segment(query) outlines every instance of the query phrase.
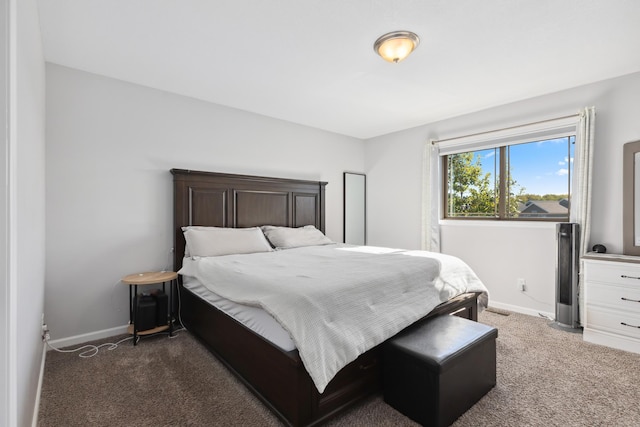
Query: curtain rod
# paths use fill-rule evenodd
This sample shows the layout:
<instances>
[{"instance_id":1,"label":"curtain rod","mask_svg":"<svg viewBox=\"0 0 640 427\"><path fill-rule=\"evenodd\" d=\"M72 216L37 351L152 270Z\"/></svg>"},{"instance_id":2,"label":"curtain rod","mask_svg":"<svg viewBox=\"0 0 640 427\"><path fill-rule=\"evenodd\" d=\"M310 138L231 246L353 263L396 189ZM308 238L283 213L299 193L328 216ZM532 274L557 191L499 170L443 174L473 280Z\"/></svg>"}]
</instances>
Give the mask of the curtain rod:
<instances>
[{"instance_id":1,"label":"curtain rod","mask_svg":"<svg viewBox=\"0 0 640 427\"><path fill-rule=\"evenodd\" d=\"M486 131L470 134L454 137L430 141L434 145L442 142L446 142L469 137L473 137L496 132L507 130L516 129L522 127L534 125L566 119L575 117L579 117L582 113L577 113L575 114L543 120L524 124L517 125Z\"/></svg>"}]
</instances>

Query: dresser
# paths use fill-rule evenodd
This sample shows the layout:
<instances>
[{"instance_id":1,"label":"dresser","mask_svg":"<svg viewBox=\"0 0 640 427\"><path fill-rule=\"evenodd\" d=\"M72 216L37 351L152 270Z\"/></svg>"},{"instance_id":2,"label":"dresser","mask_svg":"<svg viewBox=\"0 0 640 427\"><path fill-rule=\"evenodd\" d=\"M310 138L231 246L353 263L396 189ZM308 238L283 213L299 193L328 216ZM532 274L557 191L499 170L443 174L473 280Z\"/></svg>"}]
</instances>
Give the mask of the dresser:
<instances>
[{"instance_id":1,"label":"dresser","mask_svg":"<svg viewBox=\"0 0 640 427\"><path fill-rule=\"evenodd\" d=\"M583 318L584 331L583 336L585 341L633 352L640 353L640 257L602 254L589 254L583 257L584 277L584 292L585 314Z\"/></svg>"}]
</instances>

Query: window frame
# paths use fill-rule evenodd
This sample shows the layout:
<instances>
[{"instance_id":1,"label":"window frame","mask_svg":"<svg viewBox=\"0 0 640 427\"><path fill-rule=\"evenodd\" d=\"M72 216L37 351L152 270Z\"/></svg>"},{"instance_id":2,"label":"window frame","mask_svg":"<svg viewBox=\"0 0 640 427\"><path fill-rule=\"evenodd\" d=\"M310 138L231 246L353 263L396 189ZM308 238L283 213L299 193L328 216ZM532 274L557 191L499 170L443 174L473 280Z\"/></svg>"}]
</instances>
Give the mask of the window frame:
<instances>
[{"instance_id":1,"label":"window frame","mask_svg":"<svg viewBox=\"0 0 640 427\"><path fill-rule=\"evenodd\" d=\"M510 127L495 131L483 132L462 137L438 141L441 172L440 192L441 192L440 220L465 221L507 221L530 222L547 222L552 223L569 221L571 217L571 206L574 174L569 168L568 185L568 191L569 205L566 216L558 217L510 217L506 216L507 202L507 186L509 173L508 168L507 147L522 144L550 140L558 138L569 138L568 144L576 144L577 138L579 118L576 114L556 119L547 120L526 125ZM449 193L448 178L448 155L485 150L491 148L499 148L500 157L498 191L499 191L498 210L494 216L448 216Z\"/></svg>"}]
</instances>

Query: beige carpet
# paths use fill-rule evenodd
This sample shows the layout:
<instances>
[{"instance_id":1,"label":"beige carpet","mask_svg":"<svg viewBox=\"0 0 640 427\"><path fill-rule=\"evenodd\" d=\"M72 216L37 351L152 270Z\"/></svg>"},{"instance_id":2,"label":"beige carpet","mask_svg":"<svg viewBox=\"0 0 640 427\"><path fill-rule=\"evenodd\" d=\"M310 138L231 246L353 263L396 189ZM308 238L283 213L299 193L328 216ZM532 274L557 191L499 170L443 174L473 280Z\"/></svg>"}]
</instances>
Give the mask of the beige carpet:
<instances>
[{"instance_id":1,"label":"beige carpet","mask_svg":"<svg viewBox=\"0 0 640 427\"><path fill-rule=\"evenodd\" d=\"M204 348L186 332L180 332L175 338L157 337L143 339L135 349L129 341L112 350L102 349L96 357L80 358L75 354L49 352L47 356L38 426L280 426L280 422ZM497 354L497 386L456 422L455 426L640 426L640 356L582 342L582 335L551 328L547 319L515 314L507 316L485 311L480 316L480 322L498 327ZM386 405L380 396L374 396L329 422L329 426L416 426L413 422Z\"/></svg>"}]
</instances>

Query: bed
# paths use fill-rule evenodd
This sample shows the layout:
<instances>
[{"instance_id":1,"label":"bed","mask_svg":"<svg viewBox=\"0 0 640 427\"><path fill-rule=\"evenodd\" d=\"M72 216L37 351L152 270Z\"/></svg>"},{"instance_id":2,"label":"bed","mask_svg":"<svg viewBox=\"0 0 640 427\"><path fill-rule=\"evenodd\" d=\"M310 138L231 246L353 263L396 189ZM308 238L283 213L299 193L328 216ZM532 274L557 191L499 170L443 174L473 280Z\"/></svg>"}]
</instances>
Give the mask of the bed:
<instances>
[{"instance_id":1,"label":"bed","mask_svg":"<svg viewBox=\"0 0 640 427\"><path fill-rule=\"evenodd\" d=\"M180 278L180 319L191 333L199 339L267 406L287 425L302 426L318 424L361 399L380 390L381 358L380 346L373 347L342 368L322 388L321 393L307 370L297 349L284 349L208 302L184 284ZM236 228L248 228L266 225L296 228L310 225L324 233L325 188L326 182L273 178L171 169L174 179L174 211L175 263L176 272L182 268L185 254L185 240L182 227L193 226ZM434 308L425 317L453 314L477 321L478 297L484 293L477 291L457 295Z\"/></svg>"}]
</instances>

